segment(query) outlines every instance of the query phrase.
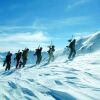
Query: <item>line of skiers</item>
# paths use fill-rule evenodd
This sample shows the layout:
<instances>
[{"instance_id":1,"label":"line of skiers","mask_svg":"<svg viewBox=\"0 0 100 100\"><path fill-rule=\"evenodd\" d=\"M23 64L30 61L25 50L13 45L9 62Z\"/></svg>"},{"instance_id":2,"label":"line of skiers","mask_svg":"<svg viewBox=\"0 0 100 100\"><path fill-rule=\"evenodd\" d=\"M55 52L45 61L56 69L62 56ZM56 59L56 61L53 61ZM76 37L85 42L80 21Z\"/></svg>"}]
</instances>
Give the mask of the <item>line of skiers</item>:
<instances>
[{"instance_id":1,"label":"line of skiers","mask_svg":"<svg viewBox=\"0 0 100 100\"><path fill-rule=\"evenodd\" d=\"M42 47L38 47L36 50L34 55L36 55L37 59L36 64L40 64L40 63L42 59Z\"/></svg>"},{"instance_id":2,"label":"line of skiers","mask_svg":"<svg viewBox=\"0 0 100 100\"><path fill-rule=\"evenodd\" d=\"M22 50L22 52L19 50L15 55L14 61L16 62L16 69L23 67L25 67L25 66L27 62L28 57L28 53L29 49L28 48L24 48L26 49ZM73 40L69 40L69 42L70 42L68 46L65 46L70 49L70 53L69 54L68 59L71 60L75 57L76 53L75 46L76 40L75 39ZM6 65L5 71L6 70L10 70L11 65L11 61L12 53L10 53L10 50L7 54L5 59L4 62L3 66L5 66ZM54 57L55 47L54 45L52 45L48 46L49 50L46 52L48 52L49 60L48 58L48 63L50 63L50 61L54 61ZM43 48L39 46L36 50L34 56L38 57L37 58L36 64L40 64L42 60L42 50Z\"/></svg>"},{"instance_id":3,"label":"line of skiers","mask_svg":"<svg viewBox=\"0 0 100 100\"><path fill-rule=\"evenodd\" d=\"M23 49L21 53L20 50L16 53L16 55L14 59L16 62L16 69L21 68L22 65L24 68L27 62L28 53L29 49L27 48L24 49L24 51ZM21 61L21 59L22 59L22 60Z\"/></svg>"},{"instance_id":4,"label":"line of skiers","mask_svg":"<svg viewBox=\"0 0 100 100\"><path fill-rule=\"evenodd\" d=\"M7 54L6 58L5 58L3 66L5 66L6 64L6 66L5 70L10 70L11 64L11 59L12 53L10 53L10 50Z\"/></svg>"},{"instance_id":5,"label":"line of skiers","mask_svg":"<svg viewBox=\"0 0 100 100\"><path fill-rule=\"evenodd\" d=\"M27 48L24 49L24 51L23 49L21 53L20 50L15 54L15 56L14 60L16 63L16 69L21 68L21 66L25 67L27 61L27 57L29 49ZM4 62L3 66L5 66L6 65L5 71L6 70L10 70L11 66L11 61L12 53L10 53L10 50L7 54L5 59Z\"/></svg>"}]
</instances>

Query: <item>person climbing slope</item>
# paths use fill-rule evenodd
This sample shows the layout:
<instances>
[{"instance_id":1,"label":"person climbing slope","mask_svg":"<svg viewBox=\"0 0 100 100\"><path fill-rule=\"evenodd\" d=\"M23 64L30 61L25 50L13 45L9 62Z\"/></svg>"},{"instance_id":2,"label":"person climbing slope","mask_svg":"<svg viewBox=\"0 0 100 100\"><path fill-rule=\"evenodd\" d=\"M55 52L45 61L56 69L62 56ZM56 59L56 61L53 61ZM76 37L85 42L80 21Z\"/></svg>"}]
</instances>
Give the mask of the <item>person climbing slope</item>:
<instances>
[{"instance_id":1,"label":"person climbing slope","mask_svg":"<svg viewBox=\"0 0 100 100\"><path fill-rule=\"evenodd\" d=\"M52 46L49 46L49 50L47 51L49 56L48 63L50 63L50 61L54 61L54 54L53 54L55 50L55 46L54 45L50 45Z\"/></svg>"},{"instance_id":2,"label":"person climbing slope","mask_svg":"<svg viewBox=\"0 0 100 100\"><path fill-rule=\"evenodd\" d=\"M27 62L28 53L29 49L27 48L25 48L22 53L22 59L23 63L22 61L23 66L24 68Z\"/></svg>"},{"instance_id":3,"label":"person climbing slope","mask_svg":"<svg viewBox=\"0 0 100 100\"><path fill-rule=\"evenodd\" d=\"M6 66L5 71L8 70L10 70L11 66L11 61L12 53L9 52L11 51L9 51L6 56L3 66L7 65Z\"/></svg>"},{"instance_id":4,"label":"person climbing slope","mask_svg":"<svg viewBox=\"0 0 100 100\"><path fill-rule=\"evenodd\" d=\"M16 69L19 68L20 68L20 64L21 60L22 52L20 52L20 50L16 53L16 57L14 59L16 62Z\"/></svg>"},{"instance_id":5,"label":"person climbing slope","mask_svg":"<svg viewBox=\"0 0 100 100\"><path fill-rule=\"evenodd\" d=\"M75 57L76 53L75 47L76 39L72 40L69 40L70 44L69 42L69 46L67 46L70 50L70 52L68 58L70 60L71 60Z\"/></svg>"},{"instance_id":6,"label":"person climbing slope","mask_svg":"<svg viewBox=\"0 0 100 100\"><path fill-rule=\"evenodd\" d=\"M41 55L42 51L42 47L38 47L40 48L36 49L36 51L34 55L38 56L37 57L37 59L36 64L40 64L42 59L42 53Z\"/></svg>"}]
</instances>

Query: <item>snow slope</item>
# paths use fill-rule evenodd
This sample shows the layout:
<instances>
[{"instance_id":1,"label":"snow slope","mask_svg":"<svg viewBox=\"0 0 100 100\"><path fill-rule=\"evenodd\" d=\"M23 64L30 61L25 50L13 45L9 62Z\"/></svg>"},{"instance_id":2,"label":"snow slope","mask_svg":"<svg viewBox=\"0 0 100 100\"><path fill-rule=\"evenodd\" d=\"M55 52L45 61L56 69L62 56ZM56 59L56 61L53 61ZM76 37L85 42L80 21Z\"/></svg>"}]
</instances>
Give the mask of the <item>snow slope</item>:
<instances>
[{"instance_id":1,"label":"snow slope","mask_svg":"<svg viewBox=\"0 0 100 100\"><path fill-rule=\"evenodd\" d=\"M76 38L76 48L77 54L83 54L84 52L84 54L92 52L91 53L93 52L100 51L100 31L98 31L98 32L83 36L77 37ZM62 56L67 55L69 54L69 49L65 47L64 49L60 50L55 53L56 57L58 57L64 55ZM69 45L68 43L67 45Z\"/></svg>"},{"instance_id":2,"label":"snow slope","mask_svg":"<svg viewBox=\"0 0 100 100\"><path fill-rule=\"evenodd\" d=\"M93 52L96 51L100 50L100 31L97 32L86 36L80 37L77 41L77 42L76 46L77 50L83 53Z\"/></svg>"},{"instance_id":3,"label":"snow slope","mask_svg":"<svg viewBox=\"0 0 100 100\"><path fill-rule=\"evenodd\" d=\"M96 53L92 53L84 55L78 57L77 56L75 60L71 62L72 61L65 62L65 58L64 57L61 61L57 60L49 65L45 63L40 64L42 65L34 66L26 66L25 68L17 70L13 69L11 71L5 72L4 73L4 68L1 68L0 73L0 100L43 100L100 100L100 57L99 59L100 53L98 52Z\"/></svg>"},{"instance_id":4,"label":"snow slope","mask_svg":"<svg viewBox=\"0 0 100 100\"><path fill-rule=\"evenodd\" d=\"M29 59L26 67L21 69L15 70L14 64L10 71L5 72L3 66L2 68L2 63L0 60L0 100L48 100L100 100L100 43L100 32L98 32L91 35L84 37L78 39L76 47L78 52L82 54L77 56L76 57L73 61L66 61L67 57L67 53L65 49L60 51L57 51L55 54L56 58L54 62L48 64L45 58L47 57L47 53L43 52L43 59L41 64L37 66L34 65L36 59L37 58L33 57L34 52L30 51L28 57ZM0 56L3 60L6 54L7 53L1 53ZM14 59L14 54L13 57Z\"/></svg>"}]
</instances>

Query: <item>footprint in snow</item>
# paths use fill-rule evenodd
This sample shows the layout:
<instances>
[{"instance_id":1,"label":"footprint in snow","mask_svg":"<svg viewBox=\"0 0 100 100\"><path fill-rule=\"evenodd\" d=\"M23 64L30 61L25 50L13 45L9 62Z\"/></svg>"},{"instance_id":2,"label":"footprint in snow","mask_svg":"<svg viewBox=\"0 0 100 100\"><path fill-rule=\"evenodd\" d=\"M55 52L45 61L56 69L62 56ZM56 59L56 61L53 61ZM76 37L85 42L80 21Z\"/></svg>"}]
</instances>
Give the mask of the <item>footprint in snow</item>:
<instances>
[{"instance_id":1,"label":"footprint in snow","mask_svg":"<svg viewBox=\"0 0 100 100\"><path fill-rule=\"evenodd\" d=\"M8 82L9 86L14 89L18 88L17 87L16 84L12 82Z\"/></svg>"},{"instance_id":2,"label":"footprint in snow","mask_svg":"<svg viewBox=\"0 0 100 100\"><path fill-rule=\"evenodd\" d=\"M68 70L71 71L81 71L73 68L71 68L71 69Z\"/></svg>"},{"instance_id":3,"label":"footprint in snow","mask_svg":"<svg viewBox=\"0 0 100 100\"><path fill-rule=\"evenodd\" d=\"M58 85L62 85L62 84L59 80L55 80L55 83Z\"/></svg>"},{"instance_id":4,"label":"footprint in snow","mask_svg":"<svg viewBox=\"0 0 100 100\"><path fill-rule=\"evenodd\" d=\"M77 77L66 77L64 78L71 79L77 79Z\"/></svg>"},{"instance_id":5,"label":"footprint in snow","mask_svg":"<svg viewBox=\"0 0 100 100\"><path fill-rule=\"evenodd\" d=\"M72 71L64 71L64 73L71 74L77 75L78 74Z\"/></svg>"},{"instance_id":6,"label":"footprint in snow","mask_svg":"<svg viewBox=\"0 0 100 100\"><path fill-rule=\"evenodd\" d=\"M32 96L36 98L38 97L30 90L26 88L21 88L22 92L27 95Z\"/></svg>"},{"instance_id":7,"label":"footprint in snow","mask_svg":"<svg viewBox=\"0 0 100 100\"><path fill-rule=\"evenodd\" d=\"M44 74L45 76L49 76L51 74L46 73L48 74Z\"/></svg>"},{"instance_id":8,"label":"footprint in snow","mask_svg":"<svg viewBox=\"0 0 100 100\"><path fill-rule=\"evenodd\" d=\"M27 79L31 82L34 82L34 79Z\"/></svg>"}]
</instances>

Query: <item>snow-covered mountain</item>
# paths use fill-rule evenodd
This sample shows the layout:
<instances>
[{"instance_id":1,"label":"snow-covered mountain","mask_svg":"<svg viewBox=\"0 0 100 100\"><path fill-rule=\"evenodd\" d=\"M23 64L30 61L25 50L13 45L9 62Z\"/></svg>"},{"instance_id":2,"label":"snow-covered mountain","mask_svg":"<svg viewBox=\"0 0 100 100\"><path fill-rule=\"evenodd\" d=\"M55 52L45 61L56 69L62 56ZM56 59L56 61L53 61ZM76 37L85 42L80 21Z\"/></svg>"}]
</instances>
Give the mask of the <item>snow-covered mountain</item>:
<instances>
[{"instance_id":1,"label":"snow-covered mountain","mask_svg":"<svg viewBox=\"0 0 100 100\"><path fill-rule=\"evenodd\" d=\"M85 53L94 52L100 50L100 31L89 35L80 37L77 39L76 38L77 42L76 43L76 47L77 53ZM64 56L68 54L69 52L68 48L64 48L64 49L59 50L55 52L55 56L56 58L60 56ZM32 64L36 62L36 57L34 55L34 51L29 51L28 56L28 62L26 63L31 64ZM43 52L42 54L43 58L43 60L47 58L48 58L48 56L47 52ZM0 59L1 57L3 61L7 53L6 52L4 53L0 53ZM13 63L12 64L14 65L14 61L13 60L15 56L15 54L13 54L12 61Z\"/></svg>"},{"instance_id":2,"label":"snow-covered mountain","mask_svg":"<svg viewBox=\"0 0 100 100\"><path fill-rule=\"evenodd\" d=\"M91 34L83 36L78 37L78 39L76 36L76 48L77 54L91 53L96 51L100 51L100 31L97 32L92 34ZM62 56L67 55L68 55L69 51L69 49L65 47L65 48L56 52L55 55L58 57L64 55Z\"/></svg>"},{"instance_id":3,"label":"snow-covered mountain","mask_svg":"<svg viewBox=\"0 0 100 100\"><path fill-rule=\"evenodd\" d=\"M99 50L100 50L100 31L86 36L80 37L77 41L76 47L78 51L79 51L83 53L93 52Z\"/></svg>"},{"instance_id":4,"label":"snow-covered mountain","mask_svg":"<svg viewBox=\"0 0 100 100\"><path fill-rule=\"evenodd\" d=\"M55 56L56 57L55 61L49 64L48 64L46 60L48 56L46 52L42 52L43 58L42 62L41 64L36 66L34 64L36 59L37 58L33 56L34 52L32 51L29 52L28 59L29 59L27 64L25 68L20 69L16 70L14 66L16 65L14 63L13 66L10 71L5 72L1 62L0 63L0 100L48 100L100 100L100 56L100 44L99 46L100 40L100 32L98 32L85 37L79 38L77 41L77 46L76 44L77 52L83 53L87 53L86 54L78 56L72 61L66 61L67 57L67 51L66 49L58 51L56 51ZM3 59L6 54L7 53L2 53L0 54L2 58ZM91 53L88 53L90 49L91 47ZM14 54L13 57L14 59Z\"/></svg>"}]
</instances>

